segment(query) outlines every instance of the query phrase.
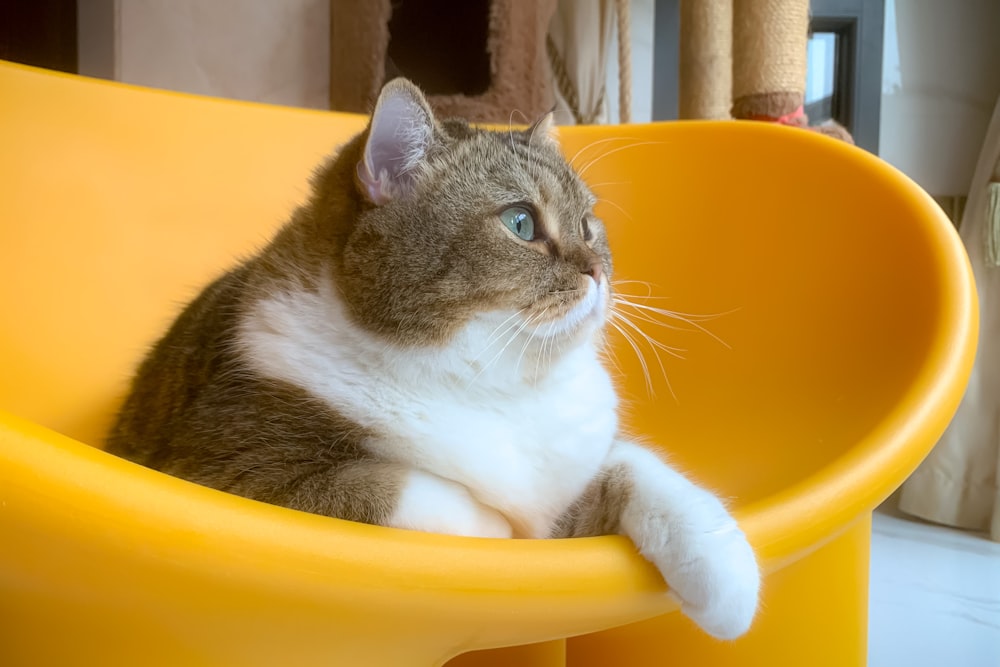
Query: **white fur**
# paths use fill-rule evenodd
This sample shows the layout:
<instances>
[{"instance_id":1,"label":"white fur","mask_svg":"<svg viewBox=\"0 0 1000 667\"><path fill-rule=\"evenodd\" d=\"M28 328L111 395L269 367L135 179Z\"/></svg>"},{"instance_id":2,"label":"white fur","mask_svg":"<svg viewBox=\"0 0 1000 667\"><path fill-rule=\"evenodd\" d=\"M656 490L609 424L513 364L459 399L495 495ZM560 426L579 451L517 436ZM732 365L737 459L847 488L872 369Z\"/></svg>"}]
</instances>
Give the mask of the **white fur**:
<instances>
[{"instance_id":1,"label":"white fur","mask_svg":"<svg viewBox=\"0 0 1000 667\"><path fill-rule=\"evenodd\" d=\"M242 324L241 341L260 372L299 385L378 435L368 446L382 457L412 467L390 525L460 535L549 537L553 524L606 465L626 468L633 488L621 517L621 529L660 570L687 614L715 637L735 637L747 630L756 608L760 577L753 553L735 522L717 498L676 473L651 452L634 444L617 442L616 396L590 335L577 336L569 349L551 349L574 330L595 331L603 319L608 287L604 279L599 288L590 280L586 297L558 323L536 325L515 313L492 313L473 320L449 345L440 349L403 348L383 343L349 321L343 303L333 289L287 292L260 301Z\"/></svg>"},{"instance_id":2,"label":"white fur","mask_svg":"<svg viewBox=\"0 0 1000 667\"><path fill-rule=\"evenodd\" d=\"M621 530L632 539L644 556L658 567L685 612L707 632L719 638L730 639L740 636L749 628L757 608L760 578L755 556L742 531L717 497L696 485L666 465L652 452L635 444L619 442L609 454L608 465L622 465L629 470L633 490L621 517Z\"/></svg>"},{"instance_id":3,"label":"white fur","mask_svg":"<svg viewBox=\"0 0 1000 667\"><path fill-rule=\"evenodd\" d=\"M473 537L508 538L513 536L512 527L498 511L477 501L464 485L418 470L410 471L395 511L389 521L391 527Z\"/></svg>"},{"instance_id":4,"label":"white fur","mask_svg":"<svg viewBox=\"0 0 1000 667\"><path fill-rule=\"evenodd\" d=\"M293 291L263 300L243 323L242 341L260 371L303 387L378 436L368 447L383 457L464 485L477 500L503 513L520 537L547 537L555 520L579 496L601 467L617 431L616 393L592 343L583 342L549 362L551 340L522 332L512 338L521 325L511 313L495 313L472 321L450 345L441 349L401 348L381 342L349 321L341 301L332 288L316 293ZM599 323L597 287L591 287L582 312L573 311L578 327L589 314L594 330Z\"/></svg>"}]
</instances>

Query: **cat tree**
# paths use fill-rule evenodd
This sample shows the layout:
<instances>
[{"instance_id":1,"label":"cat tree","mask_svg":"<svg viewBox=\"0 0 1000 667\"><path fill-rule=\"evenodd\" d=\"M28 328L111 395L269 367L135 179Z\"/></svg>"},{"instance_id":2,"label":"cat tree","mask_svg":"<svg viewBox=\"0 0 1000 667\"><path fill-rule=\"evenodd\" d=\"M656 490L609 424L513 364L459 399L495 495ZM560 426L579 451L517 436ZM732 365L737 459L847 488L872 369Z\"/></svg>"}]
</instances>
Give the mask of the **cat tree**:
<instances>
[{"instance_id":1,"label":"cat tree","mask_svg":"<svg viewBox=\"0 0 1000 667\"><path fill-rule=\"evenodd\" d=\"M402 74L423 88L436 112L443 117L456 116L476 121L507 122L510 111L515 107L526 119L534 119L551 110L554 101L551 75L546 59L546 34L558 0L462 0L335 0L330 3L331 21L330 103L333 110L369 113L383 82Z\"/></svg>"},{"instance_id":2,"label":"cat tree","mask_svg":"<svg viewBox=\"0 0 1000 667\"><path fill-rule=\"evenodd\" d=\"M383 82L403 74L421 87L438 114L494 123L527 123L556 107L559 124L590 124L605 120L604 86L612 24L617 31L619 121L631 121L631 64L629 0L591 0L587 2L496 0L470 0L456 3L445 0L332 0L331 5L331 58L330 101L333 110L369 113Z\"/></svg>"}]
</instances>

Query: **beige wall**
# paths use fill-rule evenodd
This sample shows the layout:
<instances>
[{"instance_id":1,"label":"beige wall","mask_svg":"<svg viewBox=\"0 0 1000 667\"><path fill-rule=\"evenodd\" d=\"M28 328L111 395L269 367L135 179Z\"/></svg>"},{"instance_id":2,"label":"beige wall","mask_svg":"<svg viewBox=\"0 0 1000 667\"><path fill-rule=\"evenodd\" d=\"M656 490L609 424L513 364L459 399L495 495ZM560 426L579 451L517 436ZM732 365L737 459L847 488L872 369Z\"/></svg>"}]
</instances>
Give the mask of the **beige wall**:
<instances>
[{"instance_id":1,"label":"beige wall","mask_svg":"<svg viewBox=\"0 0 1000 667\"><path fill-rule=\"evenodd\" d=\"M329 0L92 0L80 4L81 73L161 88L232 98L315 108L328 108L329 52Z\"/></svg>"}]
</instances>

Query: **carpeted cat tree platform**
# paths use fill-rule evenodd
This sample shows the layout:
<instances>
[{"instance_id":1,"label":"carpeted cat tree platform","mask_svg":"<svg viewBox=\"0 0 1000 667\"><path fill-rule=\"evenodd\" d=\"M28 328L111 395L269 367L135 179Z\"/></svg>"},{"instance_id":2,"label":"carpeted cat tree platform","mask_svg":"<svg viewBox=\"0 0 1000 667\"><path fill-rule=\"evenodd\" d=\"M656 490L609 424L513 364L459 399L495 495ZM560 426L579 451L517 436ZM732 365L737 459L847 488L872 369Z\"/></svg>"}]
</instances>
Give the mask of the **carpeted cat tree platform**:
<instances>
[{"instance_id":1,"label":"carpeted cat tree platform","mask_svg":"<svg viewBox=\"0 0 1000 667\"><path fill-rule=\"evenodd\" d=\"M459 116L478 122L508 122L512 108L525 116L516 120L533 119L550 110L554 101L551 80L545 54L545 37L558 0L466 0L459 2L444 0L336 0L331 3L331 58L330 103L333 110L369 113L383 83L396 76L406 76L423 88L436 112L443 116Z\"/></svg>"}]
</instances>

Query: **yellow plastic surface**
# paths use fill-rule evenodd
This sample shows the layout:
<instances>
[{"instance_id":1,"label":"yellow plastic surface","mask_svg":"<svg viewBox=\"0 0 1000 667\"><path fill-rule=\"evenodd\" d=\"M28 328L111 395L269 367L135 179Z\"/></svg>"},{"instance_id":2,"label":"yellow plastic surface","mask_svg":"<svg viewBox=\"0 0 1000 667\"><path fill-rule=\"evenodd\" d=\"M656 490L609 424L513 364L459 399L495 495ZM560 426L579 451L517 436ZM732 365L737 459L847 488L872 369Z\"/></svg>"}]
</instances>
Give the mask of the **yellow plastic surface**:
<instances>
[{"instance_id":1,"label":"yellow plastic surface","mask_svg":"<svg viewBox=\"0 0 1000 667\"><path fill-rule=\"evenodd\" d=\"M864 662L869 514L918 464L943 430L959 402L973 359L978 318L971 274L961 244L946 218L915 184L863 151L807 132L755 123L688 123L562 129L566 152L581 164L604 153L585 173L601 197L620 280L648 281L667 309L720 316L704 323L717 338L692 330L645 330L686 351L684 360L664 357L668 389L653 360L655 397L647 396L638 363L625 343L615 340L629 429L666 447L676 464L730 499L767 572L760 623L743 639L725 645L702 636L667 600L660 577L622 537L537 542L462 539L358 525L269 506L183 482L96 450L135 363L197 289L266 239L305 195L311 168L364 123L361 117L223 101L135 88L0 63L0 447L0 665L437 665L466 650L533 643L538 645L463 656L454 665L653 665L856 665ZM643 294L644 286L627 282L621 288ZM561 640L641 621L626 628Z\"/></svg>"}]
</instances>

